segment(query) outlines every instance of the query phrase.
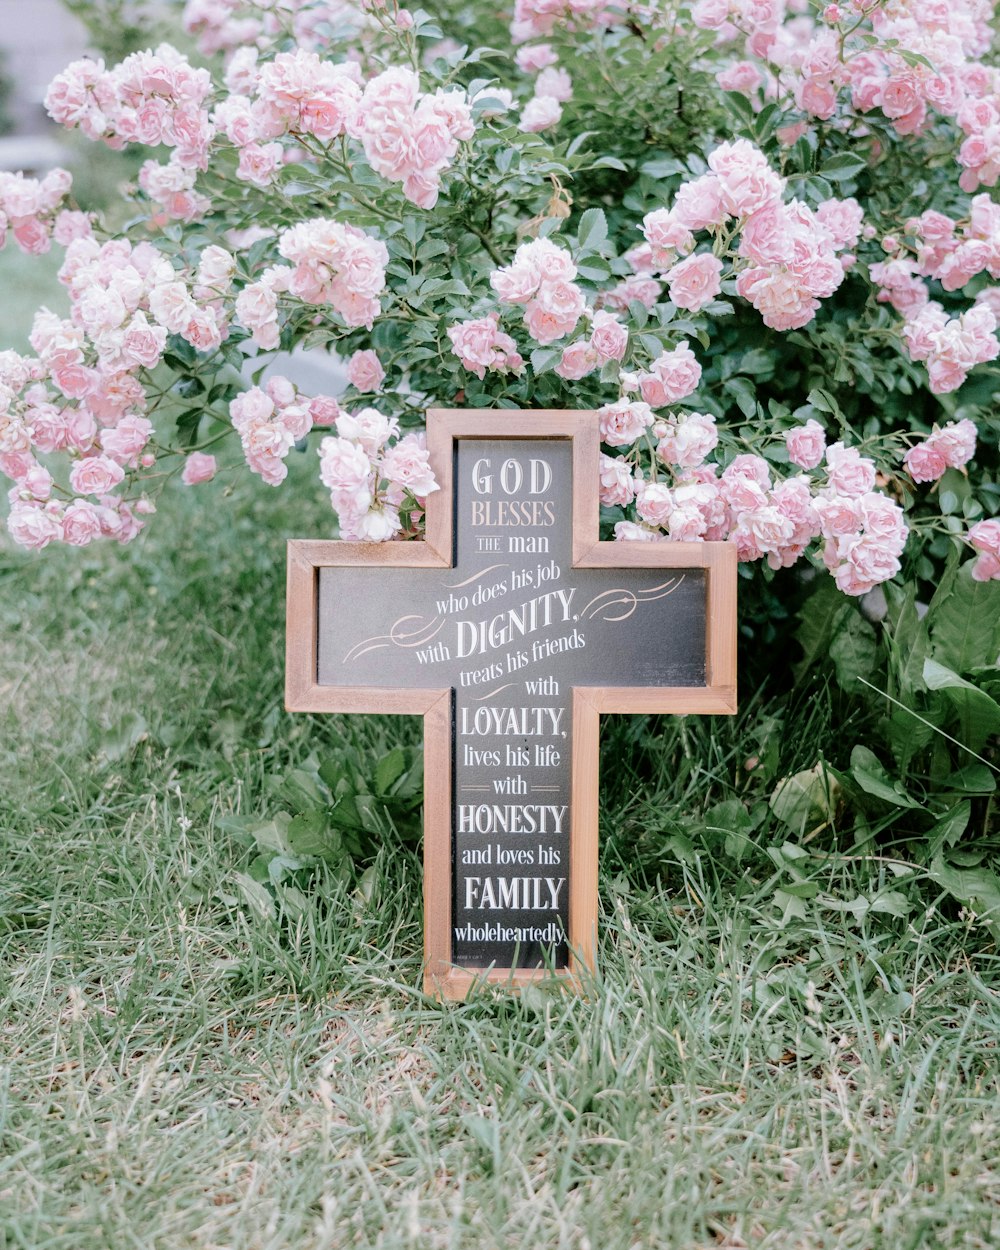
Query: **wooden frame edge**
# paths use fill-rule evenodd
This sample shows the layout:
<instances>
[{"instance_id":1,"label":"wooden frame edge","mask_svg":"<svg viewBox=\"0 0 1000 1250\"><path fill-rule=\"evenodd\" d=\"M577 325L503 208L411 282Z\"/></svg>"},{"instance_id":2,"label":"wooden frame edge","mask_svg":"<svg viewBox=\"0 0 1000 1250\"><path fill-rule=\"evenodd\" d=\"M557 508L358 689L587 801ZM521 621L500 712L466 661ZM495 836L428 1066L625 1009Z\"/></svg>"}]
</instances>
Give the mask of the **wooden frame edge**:
<instances>
[{"instance_id":1,"label":"wooden frame edge","mask_svg":"<svg viewBox=\"0 0 1000 1250\"><path fill-rule=\"evenodd\" d=\"M424 713L423 899L424 911L424 991L429 994L437 994L439 985L446 983L452 972L452 842L452 740L453 694L449 688Z\"/></svg>"},{"instance_id":2,"label":"wooden frame edge","mask_svg":"<svg viewBox=\"0 0 1000 1250\"><path fill-rule=\"evenodd\" d=\"M572 707L573 729L573 763L571 774L570 896L569 916L570 974L578 978L583 974L593 975L596 971L599 839L599 745L600 711L589 688L574 688Z\"/></svg>"}]
</instances>

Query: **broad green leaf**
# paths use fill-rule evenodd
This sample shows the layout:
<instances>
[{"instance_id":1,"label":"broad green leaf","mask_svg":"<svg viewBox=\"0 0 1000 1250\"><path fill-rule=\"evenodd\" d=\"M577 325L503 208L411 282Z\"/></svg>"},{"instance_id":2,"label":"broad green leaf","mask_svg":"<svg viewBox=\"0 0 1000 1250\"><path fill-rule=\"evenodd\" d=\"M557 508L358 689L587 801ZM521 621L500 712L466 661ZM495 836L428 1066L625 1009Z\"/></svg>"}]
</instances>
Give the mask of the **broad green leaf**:
<instances>
[{"instance_id":1,"label":"broad green leaf","mask_svg":"<svg viewBox=\"0 0 1000 1250\"><path fill-rule=\"evenodd\" d=\"M769 804L776 817L797 834L819 823L833 819L840 790L840 785L821 761L812 768L782 779L773 792Z\"/></svg>"},{"instance_id":2,"label":"broad green leaf","mask_svg":"<svg viewBox=\"0 0 1000 1250\"><path fill-rule=\"evenodd\" d=\"M933 660L959 675L979 667L995 665L1000 651L1000 581L976 582L971 578L971 561L959 569L949 568L932 600L927 615Z\"/></svg>"},{"instance_id":3,"label":"broad green leaf","mask_svg":"<svg viewBox=\"0 0 1000 1250\"><path fill-rule=\"evenodd\" d=\"M967 827L971 812L970 801L962 800L949 810L932 828L927 834L928 850L932 857L937 855L946 847L953 847L960 839Z\"/></svg>"},{"instance_id":4,"label":"broad green leaf","mask_svg":"<svg viewBox=\"0 0 1000 1250\"><path fill-rule=\"evenodd\" d=\"M855 691L864 688L858 678L869 678L875 670L878 657L878 649L874 630L870 623L864 619L853 605L849 603L847 613L843 616L831 642L829 653L834 663L838 681L844 690Z\"/></svg>"},{"instance_id":5,"label":"broad green leaf","mask_svg":"<svg viewBox=\"0 0 1000 1250\"><path fill-rule=\"evenodd\" d=\"M984 763L972 763L960 769L949 774L947 778L947 786L949 790L976 795L984 795L993 793L996 789L996 773Z\"/></svg>"},{"instance_id":6,"label":"broad green leaf","mask_svg":"<svg viewBox=\"0 0 1000 1250\"><path fill-rule=\"evenodd\" d=\"M942 692L957 713L960 725L959 738L963 745L979 753L991 735L1000 732L1000 705L988 694L933 659L928 658L924 663L923 676L928 689Z\"/></svg>"},{"instance_id":7,"label":"broad green leaf","mask_svg":"<svg viewBox=\"0 0 1000 1250\"><path fill-rule=\"evenodd\" d=\"M749 835L759 823L762 813L751 814L739 799L731 799L715 805L706 811L704 817L704 827L707 832L725 833L725 853L738 861L742 860L751 848Z\"/></svg>"},{"instance_id":8,"label":"broad green leaf","mask_svg":"<svg viewBox=\"0 0 1000 1250\"><path fill-rule=\"evenodd\" d=\"M533 350L530 359L532 367L536 374L544 373L553 368L558 363L562 356L562 350L558 348L541 347Z\"/></svg>"},{"instance_id":9,"label":"broad green leaf","mask_svg":"<svg viewBox=\"0 0 1000 1250\"><path fill-rule=\"evenodd\" d=\"M849 153L842 153L832 158L824 164L820 171L821 175L829 181L841 181L854 177L866 167L867 161L862 157Z\"/></svg>"},{"instance_id":10,"label":"broad green leaf","mask_svg":"<svg viewBox=\"0 0 1000 1250\"><path fill-rule=\"evenodd\" d=\"M799 615L800 623L795 635L803 651L803 659L792 667L796 680L800 680L813 665L827 655L833 634L849 607L843 595L837 588L832 578L828 576L819 579L815 590L803 606Z\"/></svg>"},{"instance_id":11,"label":"broad green leaf","mask_svg":"<svg viewBox=\"0 0 1000 1250\"><path fill-rule=\"evenodd\" d=\"M987 922L995 938L1000 936L1000 880L995 873L985 868L956 868L946 862L939 853L932 861L927 871L930 878L959 901L970 907L979 917Z\"/></svg>"},{"instance_id":12,"label":"broad green leaf","mask_svg":"<svg viewBox=\"0 0 1000 1250\"><path fill-rule=\"evenodd\" d=\"M375 777L375 789L381 795L385 795L404 772L406 767L406 756L402 748L397 747L381 758L376 766Z\"/></svg>"},{"instance_id":13,"label":"broad green leaf","mask_svg":"<svg viewBox=\"0 0 1000 1250\"><path fill-rule=\"evenodd\" d=\"M253 879L247 874L235 872L233 878L245 902L249 908L257 917L270 923L275 919L275 906L273 898L266 887Z\"/></svg>"},{"instance_id":14,"label":"broad green leaf","mask_svg":"<svg viewBox=\"0 0 1000 1250\"><path fill-rule=\"evenodd\" d=\"M591 208L586 210L581 218L577 234L578 246L581 251L599 251L602 244L606 241L608 234L608 227L604 212L599 208Z\"/></svg>"},{"instance_id":15,"label":"broad green leaf","mask_svg":"<svg viewBox=\"0 0 1000 1250\"><path fill-rule=\"evenodd\" d=\"M851 757L851 775L864 792L899 807L913 809L921 809L922 805L908 796L898 782L893 782L875 755L864 746L859 745L854 748Z\"/></svg>"},{"instance_id":16,"label":"broad green leaf","mask_svg":"<svg viewBox=\"0 0 1000 1250\"><path fill-rule=\"evenodd\" d=\"M316 810L299 814L293 818L288 827L287 834L288 845L295 856L326 856L333 850L339 851L339 838L335 831L331 831L326 811Z\"/></svg>"},{"instance_id":17,"label":"broad green leaf","mask_svg":"<svg viewBox=\"0 0 1000 1250\"><path fill-rule=\"evenodd\" d=\"M906 896L900 891L887 890L877 895L871 902L871 908L872 912L889 914L899 918L905 918L914 907Z\"/></svg>"},{"instance_id":18,"label":"broad green leaf","mask_svg":"<svg viewBox=\"0 0 1000 1250\"><path fill-rule=\"evenodd\" d=\"M930 644L925 622L921 620L916 608L916 584L910 581L903 593L890 583L886 589L890 605L891 630L890 641L891 671L904 702L916 691L925 689L923 677L923 663L927 656Z\"/></svg>"}]
</instances>

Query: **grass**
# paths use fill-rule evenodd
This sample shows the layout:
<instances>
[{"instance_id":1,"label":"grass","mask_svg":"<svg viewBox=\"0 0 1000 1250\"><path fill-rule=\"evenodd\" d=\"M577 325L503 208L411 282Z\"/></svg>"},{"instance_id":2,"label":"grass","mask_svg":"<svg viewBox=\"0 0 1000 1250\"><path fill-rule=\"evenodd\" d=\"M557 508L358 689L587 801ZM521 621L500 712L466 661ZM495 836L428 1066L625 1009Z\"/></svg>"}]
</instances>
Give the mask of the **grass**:
<instances>
[{"instance_id":1,"label":"grass","mask_svg":"<svg viewBox=\"0 0 1000 1250\"><path fill-rule=\"evenodd\" d=\"M691 821L707 805L747 792L746 755L767 756L776 776L811 765L834 728L822 687L797 706L750 697L738 722L610 717L604 731L601 976L583 1000L542 991L442 1007L420 996L420 859L405 837L388 835L361 877L316 869L303 907L271 919L247 904L238 884L252 854L230 817L272 814L277 800L268 780L349 740L368 758L418 734L412 720L290 716L281 711L283 534L323 532L324 511L242 485L222 507L219 484L174 500L134 547L26 555L0 545L0 1237L4 1250L359 1247L774 1248L798 1250L995 1246L1000 1238L997 955L984 932L876 859L816 861L821 894L783 920L774 890L788 878L767 853L784 837L768 815L746 835L751 851L724 855ZM909 890L902 914L837 910L840 900L882 897Z\"/></svg>"}]
</instances>

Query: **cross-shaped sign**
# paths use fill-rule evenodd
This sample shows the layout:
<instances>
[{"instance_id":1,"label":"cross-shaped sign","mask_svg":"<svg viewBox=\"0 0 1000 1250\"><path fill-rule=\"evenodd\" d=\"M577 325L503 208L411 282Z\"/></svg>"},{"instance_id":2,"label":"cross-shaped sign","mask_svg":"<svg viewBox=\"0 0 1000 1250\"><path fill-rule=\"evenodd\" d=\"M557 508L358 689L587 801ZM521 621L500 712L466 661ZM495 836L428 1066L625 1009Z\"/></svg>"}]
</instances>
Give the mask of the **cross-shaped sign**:
<instances>
[{"instance_id":1,"label":"cross-shaped sign","mask_svg":"<svg viewBox=\"0 0 1000 1250\"><path fill-rule=\"evenodd\" d=\"M315 541L289 542L286 707L291 711L419 714L424 717L424 832L425 990L447 998L462 998L480 981L518 985L555 974L576 980L595 966L598 844L598 737L600 713L734 713L736 706L736 548L730 543L598 542L598 426L595 412L431 409L426 427L430 460L441 489L427 497L425 540L386 544Z\"/></svg>"}]
</instances>

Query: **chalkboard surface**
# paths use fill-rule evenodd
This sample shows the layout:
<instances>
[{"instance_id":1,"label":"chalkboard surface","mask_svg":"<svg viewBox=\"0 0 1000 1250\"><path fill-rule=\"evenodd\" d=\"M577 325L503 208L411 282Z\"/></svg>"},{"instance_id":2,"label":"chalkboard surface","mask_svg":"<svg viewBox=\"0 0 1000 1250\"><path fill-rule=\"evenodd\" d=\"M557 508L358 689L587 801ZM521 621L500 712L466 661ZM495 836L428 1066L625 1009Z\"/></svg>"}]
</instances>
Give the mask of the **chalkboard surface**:
<instances>
[{"instance_id":1,"label":"chalkboard surface","mask_svg":"<svg viewBox=\"0 0 1000 1250\"><path fill-rule=\"evenodd\" d=\"M458 439L454 443L454 568L323 567L319 569L316 674L318 686L385 689L452 689L452 963L464 968L564 968L568 961L573 690L589 687L702 687L706 685L706 571L701 568L572 568L572 448L569 439Z\"/></svg>"}]
</instances>

